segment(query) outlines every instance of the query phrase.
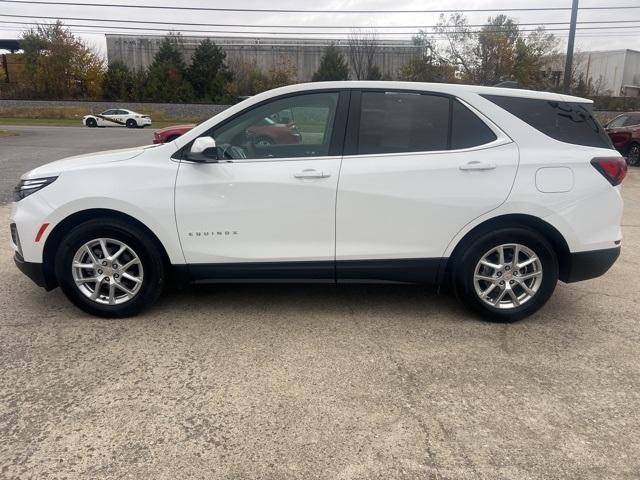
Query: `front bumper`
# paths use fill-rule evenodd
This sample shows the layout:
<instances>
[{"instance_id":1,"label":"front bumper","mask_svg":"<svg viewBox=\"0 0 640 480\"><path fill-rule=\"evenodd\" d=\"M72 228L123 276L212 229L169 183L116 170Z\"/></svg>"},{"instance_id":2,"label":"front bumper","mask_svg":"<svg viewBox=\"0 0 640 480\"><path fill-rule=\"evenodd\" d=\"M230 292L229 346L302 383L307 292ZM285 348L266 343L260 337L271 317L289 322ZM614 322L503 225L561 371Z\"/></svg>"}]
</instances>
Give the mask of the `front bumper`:
<instances>
[{"instance_id":1,"label":"front bumper","mask_svg":"<svg viewBox=\"0 0 640 480\"><path fill-rule=\"evenodd\" d=\"M590 251L570 253L564 268L560 273L560 280L566 283L576 282L590 279L598 277L606 273L615 262L619 256L621 251L620 247Z\"/></svg>"},{"instance_id":2,"label":"front bumper","mask_svg":"<svg viewBox=\"0 0 640 480\"><path fill-rule=\"evenodd\" d=\"M57 285L54 277L51 272L47 271L42 263L38 263L26 262L20 254L16 252L14 256L14 261L19 270L32 280L37 286L44 288L48 291L54 289Z\"/></svg>"}]
</instances>

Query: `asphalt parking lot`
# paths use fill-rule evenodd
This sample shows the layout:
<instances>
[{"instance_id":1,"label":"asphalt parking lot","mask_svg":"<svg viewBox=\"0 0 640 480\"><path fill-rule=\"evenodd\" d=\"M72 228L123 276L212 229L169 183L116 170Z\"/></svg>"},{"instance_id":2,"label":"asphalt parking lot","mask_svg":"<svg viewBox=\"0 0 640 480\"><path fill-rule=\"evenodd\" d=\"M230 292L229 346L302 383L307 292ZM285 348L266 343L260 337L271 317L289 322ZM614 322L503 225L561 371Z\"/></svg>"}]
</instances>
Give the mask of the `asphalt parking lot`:
<instances>
[{"instance_id":1,"label":"asphalt parking lot","mask_svg":"<svg viewBox=\"0 0 640 480\"><path fill-rule=\"evenodd\" d=\"M640 258L640 169L631 169L624 185L625 206L623 255L606 277L570 285L560 284L548 305L534 317L508 326L478 321L449 296L438 297L417 287L243 286L205 286L165 295L155 307L135 319L111 321L89 317L68 303L59 290L44 293L14 267L9 246L8 204L0 208L0 478L139 479L221 478L230 479L635 479L640 478L640 306L638 302ZM18 175L39 163L79 152L149 143L152 131L23 127L19 136L0 139L0 194L6 200Z\"/></svg>"}]
</instances>

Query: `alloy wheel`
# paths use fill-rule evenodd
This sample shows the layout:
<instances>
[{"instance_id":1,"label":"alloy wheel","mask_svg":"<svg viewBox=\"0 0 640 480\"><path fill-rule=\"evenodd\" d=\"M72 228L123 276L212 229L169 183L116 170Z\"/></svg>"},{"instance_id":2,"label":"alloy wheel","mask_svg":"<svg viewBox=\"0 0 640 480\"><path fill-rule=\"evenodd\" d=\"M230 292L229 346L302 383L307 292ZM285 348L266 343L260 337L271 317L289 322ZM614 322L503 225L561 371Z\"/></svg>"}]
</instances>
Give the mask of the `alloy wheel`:
<instances>
[{"instance_id":1,"label":"alloy wheel","mask_svg":"<svg viewBox=\"0 0 640 480\"><path fill-rule=\"evenodd\" d=\"M126 303L136 296L142 287L144 276L142 263L139 257L131 247L118 240L107 238L98 238L87 242L79 248L73 258L71 269L74 281L77 287L84 296L97 303L107 305L116 305Z\"/></svg>"},{"instance_id":2,"label":"alloy wheel","mask_svg":"<svg viewBox=\"0 0 640 480\"><path fill-rule=\"evenodd\" d=\"M480 300L494 308L503 309L512 309L520 306L533 298L538 291L542 283L543 271L541 261L533 251L524 245L515 244L503 244L493 248L485 253L480 259L475 267L473 281L475 291Z\"/></svg>"}]
</instances>

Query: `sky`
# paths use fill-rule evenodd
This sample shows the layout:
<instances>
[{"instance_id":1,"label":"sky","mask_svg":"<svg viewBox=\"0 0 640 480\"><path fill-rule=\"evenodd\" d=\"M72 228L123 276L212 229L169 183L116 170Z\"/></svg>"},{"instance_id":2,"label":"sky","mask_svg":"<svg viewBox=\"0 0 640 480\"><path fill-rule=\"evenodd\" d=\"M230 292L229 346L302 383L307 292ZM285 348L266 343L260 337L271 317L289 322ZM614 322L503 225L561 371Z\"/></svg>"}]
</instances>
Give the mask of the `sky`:
<instances>
[{"instance_id":1,"label":"sky","mask_svg":"<svg viewBox=\"0 0 640 480\"><path fill-rule=\"evenodd\" d=\"M397 35L379 35L379 38L408 38L422 26L434 25L438 19L438 13L361 13L347 14L343 10L420 10L457 9L551 7L571 7L571 0L471 0L463 2L444 2L440 0L332 0L272 0L268 2L255 0L220 1L216 0L137 0L133 3L122 0L59 0L87 3L87 6L44 5L5 2L0 0L0 38L19 38L26 26L7 22L54 22L40 16L130 20L137 23L116 24L105 21L64 20L65 24L98 25L97 31L106 31L99 26L113 25L157 28L169 30L192 29L272 32L282 36L309 38L323 38L322 33L301 36L296 34L284 35L284 32L343 32L346 36L353 27L373 28L378 32L401 32ZM619 49L626 48L640 50L640 8L623 10L583 10L579 12L578 22L622 21L626 23L597 24L582 24L586 27L613 26L626 28L614 30L578 30L575 47L579 51ZM330 10L330 13L281 13L194 11L124 8L117 3L133 5L152 5L190 7L251 8L266 9ZM569 22L570 10L538 12L504 12L518 22L532 24L540 22ZM107 49L104 34L87 33L96 29L86 27L70 27L74 31L104 55ZM580 7L640 6L639 0L580 0ZM465 13L470 24L480 24L501 11ZM221 26L193 26L193 22L219 25L243 24L256 25L248 28ZM114 33L149 34L162 34L162 31L140 31L110 30ZM552 31L565 45L568 31ZM326 26L347 27L343 30L303 28ZM213 36L221 34L185 32L184 35ZM292 25L289 29L280 27L268 28L269 25ZM550 25L546 28L567 28L567 25ZM167 22L167 24L145 24L144 21ZM109 7L98 7L95 3L109 4ZM9 17L5 15L29 16L25 18ZM324 37L339 38L339 34ZM383 28L392 26L401 27L396 29ZM174 25L181 22L188 25Z\"/></svg>"}]
</instances>

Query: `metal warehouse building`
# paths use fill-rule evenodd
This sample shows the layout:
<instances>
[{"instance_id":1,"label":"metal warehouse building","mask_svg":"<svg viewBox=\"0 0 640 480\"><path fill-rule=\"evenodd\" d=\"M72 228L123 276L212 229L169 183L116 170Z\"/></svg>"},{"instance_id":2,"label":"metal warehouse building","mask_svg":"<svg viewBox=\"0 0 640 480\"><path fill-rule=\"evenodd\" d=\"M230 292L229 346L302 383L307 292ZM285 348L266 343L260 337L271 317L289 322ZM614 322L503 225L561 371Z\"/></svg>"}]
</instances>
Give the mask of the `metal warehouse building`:
<instances>
[{"instance_id":1,"label":"metal warehouse building","mask_svg":"<svg viewBox=\"0 0 640 480\"><path fill-rule=\"evenodd\" d=\"M277 65L285 63L291 65L296 69L298 81L309 81L319 66L324 47L333 41L325 39L262 38L238 37L209 37L224 49L229 63L238 61L254 64L265 72ZM120 60L133 69L148 67L151 63L164 36L106 35L107 55L109 61ZM420 53L420 48L412 44L411 40L379 40L379 47L374 61L384 75L396 76L399 68ZM182 36L185 60L189 61L196 47L205 37ZM343 49L346 57L347 49L346 40L336 40L336 45Z\"/></svg>"}]
</instances>

